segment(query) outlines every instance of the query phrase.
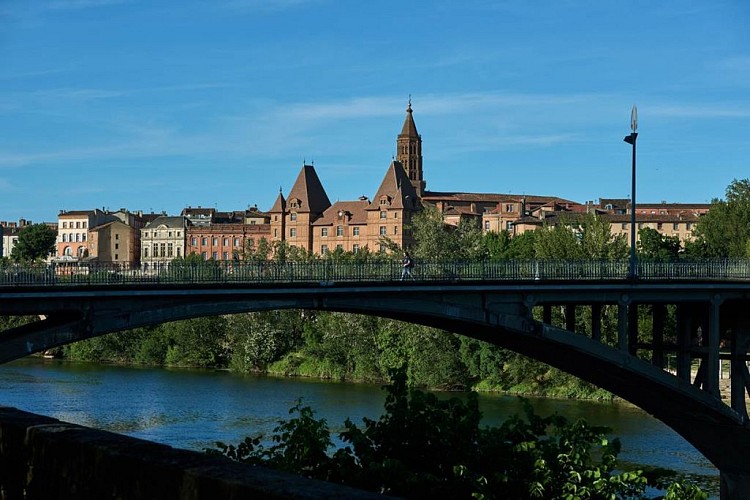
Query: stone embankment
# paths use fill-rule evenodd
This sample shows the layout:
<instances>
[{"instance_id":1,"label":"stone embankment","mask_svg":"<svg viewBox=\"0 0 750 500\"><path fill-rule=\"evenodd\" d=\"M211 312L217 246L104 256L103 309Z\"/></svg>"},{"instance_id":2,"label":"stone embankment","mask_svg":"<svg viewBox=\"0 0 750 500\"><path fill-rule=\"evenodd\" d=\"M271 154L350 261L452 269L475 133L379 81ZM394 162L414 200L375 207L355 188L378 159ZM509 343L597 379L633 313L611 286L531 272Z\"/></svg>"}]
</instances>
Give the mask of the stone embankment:
<instances>
[{"instance_id":1,"label":"stone embankment","mask_svg":"<svg viewBox=\"0 0 750 500\"><path fill-rule=\"evenodd\" d=\"M259 467L252 467L196 452L175 449L168 446L72 424L7 407L0 407L0 499L57 499L98 500L106 498L121 499L197 500L205 498L213 500L234 499L384 499L380 495Z\"/></svg>"}]
</instances>

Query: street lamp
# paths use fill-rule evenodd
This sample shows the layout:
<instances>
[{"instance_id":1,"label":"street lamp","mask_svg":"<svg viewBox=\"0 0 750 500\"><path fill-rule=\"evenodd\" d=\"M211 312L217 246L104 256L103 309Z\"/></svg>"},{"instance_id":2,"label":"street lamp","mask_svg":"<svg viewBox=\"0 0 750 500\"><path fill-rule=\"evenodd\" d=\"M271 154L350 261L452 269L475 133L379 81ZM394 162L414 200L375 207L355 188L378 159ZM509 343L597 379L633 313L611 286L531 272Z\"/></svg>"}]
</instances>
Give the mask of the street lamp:
<instances>
[{"instance_id":1,"label":"street lamp","mask_svg":"<svg viewBox=\"0 0 750 500\"><path fill-rule=\"evenodd\" d=\"M630 222L631 226L630 237L630 255L628 277L632 279L636 279L638 274L637 269L636 244L636 140L638 135L636 131L637 129L637 107L633 105L631 113L631 134L625 137L624 141L632 145L632 174L631 197L631 217Z\"/></svg>"}]
</instances>

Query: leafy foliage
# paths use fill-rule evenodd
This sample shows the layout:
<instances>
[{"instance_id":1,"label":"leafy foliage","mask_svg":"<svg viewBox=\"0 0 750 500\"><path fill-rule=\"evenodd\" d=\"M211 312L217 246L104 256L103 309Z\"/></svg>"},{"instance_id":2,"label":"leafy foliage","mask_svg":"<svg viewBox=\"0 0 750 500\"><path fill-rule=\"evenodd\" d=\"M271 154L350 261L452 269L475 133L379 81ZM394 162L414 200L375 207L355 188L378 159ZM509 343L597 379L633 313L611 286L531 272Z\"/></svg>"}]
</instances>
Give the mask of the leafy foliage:
<instances>
[{"instance_id":1,"label":"leafy foliage","mask_svg":"<svg viewBox=\"0 0 750 500\"><path fill-rule=\"evenodd\" d=\"M750 179L735 180L728 185L725 195L727 200L714 200L707 214L703 215L694 232L697 242L685 248L691 254L698 257L750 257Z\"/></svg>"},{"instance_id":2,"label":"leafy foliage","mask_svg":"<svg viewBox=\"0 0 750 500\"><path fill-rule=\"evenodd\" d=\"M31 262L43 260L54 253L57 236L54 230L43 224L35 224L25 226L20 229L16 243L11 252L11 259L17 262Z\"/></svg>"},{"instance_id":3,"label":"leafy foliage","mask_svg":"<svg viewBox=\"0 0 750 500\"><path fill-rule=\"evenodd\" d=\"M673 262L679 259L681 247L679 237L675 236L670 237L662 234L652 228L645 228L639 229L639 240L637 243L638 256L640 260L663 262Z\"/></svg>"},{"instance_id":4,"label":"leafy foliage","mask_svg":"<svg viewBox=\"0 0 750 500\"><path fill-rule=\"evenodd\" d=\"M475 395L464 402L456 398L442 400L431 394L408 389L405 368L392 372L393 382L386 389L385 413L377 420L364 418L362 429L347 418L340 437L346 446L328 455L332 443L326 421L314 419L314 411L299 400L291 410L292 419L280 421L271 438L273 445L266 449L262 436L249 437L236 446L217 442L217 448L205 451L250 464L269 466L311 477L339 482L374 491L411 498L536 498L563 499L586 498L645 498L646 485L663 487L663 474L649 478L641 471L619 471L617 461L621 442L607 439L608 428L591 426L584 421L571 422L558 415L541 417L525 402L525 417L511 417L499 427L480 427L481 416ZM666 498L708 498L697 486L675 483L668 486Z\"/></svg>"}]
</instances>

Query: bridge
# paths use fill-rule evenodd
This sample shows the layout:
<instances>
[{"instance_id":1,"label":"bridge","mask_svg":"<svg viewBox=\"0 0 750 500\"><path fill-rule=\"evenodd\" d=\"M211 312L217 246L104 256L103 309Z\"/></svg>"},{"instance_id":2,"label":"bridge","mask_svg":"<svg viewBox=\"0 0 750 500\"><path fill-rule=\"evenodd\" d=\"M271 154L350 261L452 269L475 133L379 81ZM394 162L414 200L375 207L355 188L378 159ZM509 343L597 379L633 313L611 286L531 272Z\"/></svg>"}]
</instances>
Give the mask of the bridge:
<instances>
[{"instance_id":1,"label":"bridge","mask_svg":"<svg viewBox=\"0 0 750 500\"><path fill-rule=\"evenodd\" d=\"M40 315L43 320L0 332L0 363L62 345L116 331L195 317L277 309L310 309L374 315L427 325L493 343L552 365L601 387L644 409L683 436L720 470L722 498L750 498L750 427L747 409L750 380L748 349L750 340L750 261L717 261L666 263L640 263L634 279L628 272L627 263L531 261L422 262L416 267L414 280L400 281L400 264L389 261L342 262L322 259L308 262L209 263L197 266L180 265L151 270L96 268L7 267L0 270L0 315ZM722 360L730 367L730 395L728 404L722 401L719 389ZM616 311L616 334L608 336L601 325L604 311ZM651 334L639 330L639 319L648 314ZM584 317L588 323L584 332L579 326Z\"/></svg>"}]
</instances>

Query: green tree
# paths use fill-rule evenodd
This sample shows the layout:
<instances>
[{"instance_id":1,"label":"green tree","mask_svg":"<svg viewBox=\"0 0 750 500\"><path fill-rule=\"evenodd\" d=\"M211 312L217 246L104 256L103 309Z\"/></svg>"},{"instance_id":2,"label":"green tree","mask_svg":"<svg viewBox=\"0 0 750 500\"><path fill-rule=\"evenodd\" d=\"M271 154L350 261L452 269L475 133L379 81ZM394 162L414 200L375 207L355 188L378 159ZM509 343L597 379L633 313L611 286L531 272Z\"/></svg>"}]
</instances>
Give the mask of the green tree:
<instances>
[{"instance_id":1,"label":"green tree","mask_svg":"<svg viewBox=\"0 0 750 500\"><path fill-rule=\"evenodd\" d=\"M11 259L17 262L32 262L44 260L55 251L55 245L57 236L55 232L45 224L35 224L22 227L18 234L18 239L11 253Z\"/></svg>"},{"instance_id":2,"label":"green tree","mask_svg":"<svg viewBox=\"0 0 750 500\"><path fill-rule=\"evenodd\" d=\"M639 232L639 240L637 243L637 247L639 259L647 261L668 262L672 262L678 260L681 247L679 237L663 235L653 228L642 228Z\"/></svg>"},{"instance_id":3,"label":"green tree","mask_svg":"<svg viewBox=\"0 0 750 500\"><path fill-rule=\"evenodd\" d=\"M463 260L484 258L487 254L481 229L477 222L472 219L462 219L457 226L446 224L441 213L436 207L428 206L412 217L411 223L408 227L412 232L415 241L411 251L415 258L425 260Z\"/></svg>"},{"instance_id":4,"label":"green tree","mask_svg":"<svg viewBox=\"0 0 750 500\"><path fill-rule=\"evenodd\" d=\"M228 355L227 351L228 347L226 340L226 318L219 316L204 317L167 323L163 327L168 339L168 345L165 362L169 365L178 366L205 367L220 367L225 366Z\"/></svg>"},{"instance_id":5,"label":"green tree","mask_svg":"<svg viewBox=\"0 0 750 500\"><path fill-rule=\"evenodd\" d=\"M702 216L695 229L694 233L696 243L685 248L691 256L724 257L750 257L749 249L750 235L750 179L739 180L735 179L728 186L725 193L726 200L713 200L708 213Z\"/></svg>"}]
</instances>

